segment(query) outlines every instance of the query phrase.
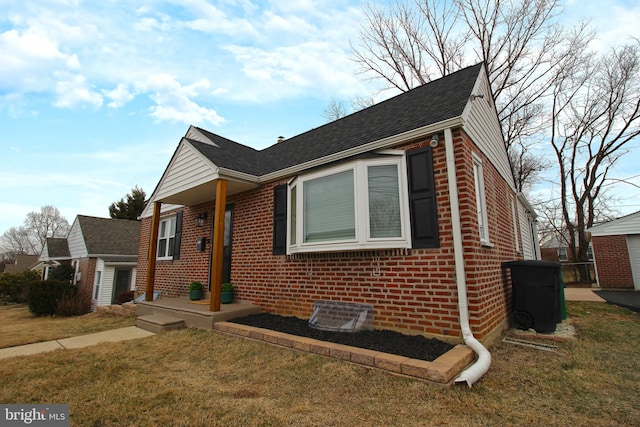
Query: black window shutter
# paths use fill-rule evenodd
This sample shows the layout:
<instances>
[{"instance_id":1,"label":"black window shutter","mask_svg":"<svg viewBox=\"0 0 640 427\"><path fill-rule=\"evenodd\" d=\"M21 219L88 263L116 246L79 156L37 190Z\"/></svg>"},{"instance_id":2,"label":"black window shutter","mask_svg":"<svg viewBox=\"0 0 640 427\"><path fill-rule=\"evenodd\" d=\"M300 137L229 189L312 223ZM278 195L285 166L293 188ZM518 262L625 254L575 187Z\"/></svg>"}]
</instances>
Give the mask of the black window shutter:
<instances>
[{"instance_id":1,"label":"black window shutter","mask_svg":"<svg viewBox=\"0 0 640 427\"><path fill-rule=\"evenodd\" d=\"M439 247L439 237L435 186L432 151L431 146L407 151L407 166L409 194L409 201L411 228L412 248L434 248Z\"/></svg>"},{"instance_id":2,"label":"black window shutter","mask_svg":"<svg viewBox=\"0 0 640 427\"><path fill-rule=\"evenodd\" d=\"M174 240L173 257L174 260L180 259L181 237L182 231L183 211L179 211L176 215L176 224Z\"/></svg>"},{"instance_id":3,"label":"black window shutter","mask_svg":"<svg viewBox=\"0 0 640 427\"><path fill-rule=\"evenodd\" d=\"M287 220L287 185L285 184L274 187L274 203L273 226L273 255L282 255L286 254Z\"/></svg>"}]
</instances>

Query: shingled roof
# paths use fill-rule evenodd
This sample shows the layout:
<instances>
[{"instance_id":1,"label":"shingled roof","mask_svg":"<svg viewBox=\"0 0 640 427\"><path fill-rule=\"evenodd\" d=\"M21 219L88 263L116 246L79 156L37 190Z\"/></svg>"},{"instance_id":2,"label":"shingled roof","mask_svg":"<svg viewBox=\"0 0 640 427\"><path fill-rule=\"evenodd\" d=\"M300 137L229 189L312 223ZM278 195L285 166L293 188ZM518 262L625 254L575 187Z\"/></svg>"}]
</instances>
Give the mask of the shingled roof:
<instances>
[{"instance_id":1,"label":"shingled roof","mask_svg":"<svg viewBox=\"0 0 640 427\"><path fill-rule=\"evenodd\" d=\"M49 258L70 258L70 253L68 245L68 242L66 238L47 238L46 242L47 248L47 254Z\"/></svg>"},{"instance_id":2,"label":"shingled roof","mask_svg":"<svg viewBox=\"0 0 640 427\"><path fill-rule=\"evenodd\" d=\"M101 218L79 215L77 217L87 249L89 256L96 255L134 255L138 254L140 231L140 222L133 220Z\"/></svg>"},{"instance_id":3,"label":"shingled roof","mask_svg":"<svg viewBox=\"0 0 640 427\"><path fill-rule=\"evenodd\" d=\"M482 67L480 63L431 82L372 106L259 151L198 128L214 145L187 138L192 145L217 166L256 176L260 176L352 149L356 147L414 130L453 118L461 116L467 104Z\"/></svg>"}]
</instances>

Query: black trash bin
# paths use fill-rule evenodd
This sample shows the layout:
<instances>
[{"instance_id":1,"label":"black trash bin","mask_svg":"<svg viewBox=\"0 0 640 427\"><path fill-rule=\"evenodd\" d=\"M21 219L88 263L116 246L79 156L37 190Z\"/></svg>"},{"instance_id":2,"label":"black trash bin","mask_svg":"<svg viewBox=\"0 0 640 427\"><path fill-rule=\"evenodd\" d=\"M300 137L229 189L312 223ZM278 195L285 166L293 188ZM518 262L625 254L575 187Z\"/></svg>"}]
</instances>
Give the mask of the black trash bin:
<instances>
[{"instance_id":1,"label":"black trash bin","mask_svg":"<svg viewBox=\"0 0 640 427\"><path fill-rule=\"evenodd\" d=\"M531 328L540 333L550 333L556 331L556 324L562 322L561 303L562 290L560 282L561 264L554 262L531 260L520 260L503 263L503 267L510 269L511 274L513 301L513 311L512 323L515 328L527 330Z\"/></svg>"}]
</instances>

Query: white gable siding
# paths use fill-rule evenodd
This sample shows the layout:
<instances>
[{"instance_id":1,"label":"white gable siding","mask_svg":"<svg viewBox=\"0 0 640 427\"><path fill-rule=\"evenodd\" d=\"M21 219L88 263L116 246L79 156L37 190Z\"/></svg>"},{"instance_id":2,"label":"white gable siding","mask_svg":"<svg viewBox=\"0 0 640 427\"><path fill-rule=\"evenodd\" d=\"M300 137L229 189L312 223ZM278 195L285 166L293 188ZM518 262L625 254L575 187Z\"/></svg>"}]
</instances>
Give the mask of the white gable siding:
<instances>
[{"instance_id":1,"label":"white gable siding","mask_svg":"<svg viewBox=\"0 0 640 427\"><path fill-rule=\"evenodd\" d=\"M179 193L186 190L211 181L216 178L217 171L217 167L207 160L187 141L183 140L180 145L172 162L167 169L166 175L162 179L154 199L157 200Z\"/></svg>"},{"instance_id":2,"label":"white gable siding","mask_svg":"<svg viewBox=\"0 0 640 427\"><path fill-rule=\"evenodd\" d=\"M45 243L45 244L38 260L42 262L43 261L47 261L49 260L48 249L48 243Z\"/></svg>"},{"instance_id":3,"label":"white gable siding","mask_svg":"<svg viewBox=\"0 0 640 427\"><path fill-rule=\"evenodd\" d=\"M70 255L71 258L74 259L84 258L88 257L88 251L83 237L81 228L77 217L70 230L68 237L67 237Z\"/></svg>"},{"instance_id":4,"label":"white gable siding","mask_svg":"<svg viewBox=\"0 0 640 427\"><path fill-rule=\"evenodd\" d=\"M463 113L463 117L465 124L464 128L467 133L478 146L483 153L497 169L502 176L511 188L515 190L514 182L507 155L500 125L493 102L488 80L485 71L480 74L473 91L473 95L482 95L484 98L477 98L470 100Z\"/></svg>"},{"instance_id":5,"label":"white gable siding","mask_svg":"<svg viewBox=\"0 0 640 427\"><path fill-rule=\"evenodd\" d=\"M640 211L609 222L592 227L587 231L590 231L592 235L596 236L613 235L617 235L640 234Z\"/></svg>"}]
</instances>

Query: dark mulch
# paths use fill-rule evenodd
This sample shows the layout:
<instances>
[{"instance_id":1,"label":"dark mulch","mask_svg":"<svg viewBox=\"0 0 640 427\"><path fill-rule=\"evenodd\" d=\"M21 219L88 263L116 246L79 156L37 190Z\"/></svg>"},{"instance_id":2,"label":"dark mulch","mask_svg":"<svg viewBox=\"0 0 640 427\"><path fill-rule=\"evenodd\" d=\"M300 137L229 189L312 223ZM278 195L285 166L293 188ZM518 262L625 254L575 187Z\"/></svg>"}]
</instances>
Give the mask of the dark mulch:
<instances>
[{"instance_id":1,"label":"dark mulch","mask_svg":"<svg viewBox=\"0 0 640 427\"><path fill-rule=\"evenodd\" d=\"M314 339L362 348L423 360L431 362L454 347L450 344L433 338L429 339L422 336L407 335L392 331L383 330L363 331L351 333L347 332L332 332L319 330L309 327L308 321L292 317L287 317L264 313L231 320L231 322L262 328Z\"/></svg>"}]
</instances>

